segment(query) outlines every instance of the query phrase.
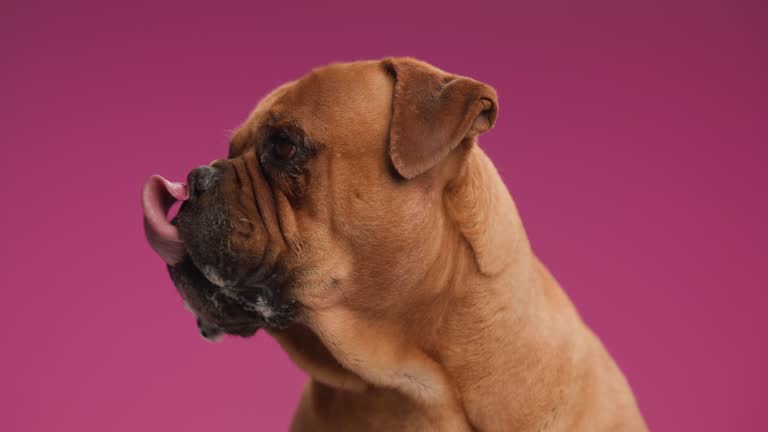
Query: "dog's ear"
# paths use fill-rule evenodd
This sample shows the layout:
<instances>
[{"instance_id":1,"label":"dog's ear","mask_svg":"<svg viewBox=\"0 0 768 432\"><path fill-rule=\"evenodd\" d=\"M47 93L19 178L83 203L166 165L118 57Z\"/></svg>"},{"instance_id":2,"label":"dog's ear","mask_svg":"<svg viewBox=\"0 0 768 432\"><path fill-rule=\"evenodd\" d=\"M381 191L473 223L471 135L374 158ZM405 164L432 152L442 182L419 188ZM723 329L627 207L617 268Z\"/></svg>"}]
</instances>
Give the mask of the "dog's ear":
<instances>
[{"instance_id":1,"label":"dog's ear","mask_svg":"<svg viewBox=\"0 0 768 432\"><path fill-rule=\"evenodd\" d=\"M389 155L396 171L404 178L410 179L430 169L465 139L471 139L493 127L498 112L498 103L496 91L489 86L469 78L449 74L426 63L410 58L389 58L382 61L386 71L394 77L393 109L389 137Z\"/></svg>"}]
</instances>

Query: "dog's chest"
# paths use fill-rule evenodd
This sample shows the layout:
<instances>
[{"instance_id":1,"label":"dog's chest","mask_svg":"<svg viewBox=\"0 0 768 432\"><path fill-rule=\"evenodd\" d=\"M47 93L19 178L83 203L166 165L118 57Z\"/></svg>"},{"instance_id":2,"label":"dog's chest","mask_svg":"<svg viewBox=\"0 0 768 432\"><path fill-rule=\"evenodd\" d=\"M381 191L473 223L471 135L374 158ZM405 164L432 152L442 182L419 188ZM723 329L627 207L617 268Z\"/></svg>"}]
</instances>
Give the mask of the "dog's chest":
<instances>
[{"instance_id":1,"label":"dog's chest","mask_svg":"<svg viewBox=\"0 0 768 432\"><path fill-rule=\"evenodd\" d=\"M372 388L363 392L351 392L328 387L313 381L305 389L291 429L296 432L313 431L404 431L446 430L461 432L473 430L462 414L450 409L435 407L425 407L415 403L394 390Z\"/></svg>"}]
</instances>

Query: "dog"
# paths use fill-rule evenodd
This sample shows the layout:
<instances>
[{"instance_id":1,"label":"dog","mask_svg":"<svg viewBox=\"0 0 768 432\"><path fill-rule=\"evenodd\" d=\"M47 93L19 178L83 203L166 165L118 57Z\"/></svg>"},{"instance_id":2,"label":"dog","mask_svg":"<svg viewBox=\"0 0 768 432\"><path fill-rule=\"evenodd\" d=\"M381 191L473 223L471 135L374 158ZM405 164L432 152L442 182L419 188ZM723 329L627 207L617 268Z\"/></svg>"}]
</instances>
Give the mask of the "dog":
<instances>
[{"instance_id":1,"label":"dog","mask_svg":"<svg viewBox=\"0 0 768 432\"><path fill-rule=\"evenodd\" d=\"M562 288L532 251L515 204L489 158L477 144L477 137L495 126L499 100L493 87L411 58L388 58L376 61L331 64L281 86L265 97L231 138L228 157L191 170L185 185L153 175L142 190L147 239L168 266L170 275L205 338L214 339L223 334L250 336L260 329L268 332L309 376L291 426L293 431L642 431L647 428L626 379L594 333L585 325ZM176 217L168 223L166 214L174 201L183 201Z\"/></svg>"}]
</instances>

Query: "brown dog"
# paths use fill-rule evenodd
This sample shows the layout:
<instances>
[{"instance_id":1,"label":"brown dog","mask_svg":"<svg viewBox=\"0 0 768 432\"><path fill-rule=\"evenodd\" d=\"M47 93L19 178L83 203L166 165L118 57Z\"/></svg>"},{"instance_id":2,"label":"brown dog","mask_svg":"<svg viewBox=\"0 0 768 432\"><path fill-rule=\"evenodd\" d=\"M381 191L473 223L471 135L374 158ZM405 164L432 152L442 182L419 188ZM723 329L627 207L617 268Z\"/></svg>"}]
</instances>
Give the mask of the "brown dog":
<instances>
[{"instance_id":1,"label":"brown dog","mask_svg":"<svg viewBox=\"0 0 768 432\"><path fill-rule=\"evenodd\" d=\"M279 88L266 97L232 138L228 158L193 170L188 177L189 189L156 176L149 180L144 191L147 237L169 266L172 277L207 339L225 333L249 336L262 327L275 337L295 362L311 376L292 425L294 431L610 431L647 430L625 378L594 334L588 329L557 282L534 255L513 202L492 164L475 142L477 136L494 126L499 101L492 87L409 58L330 65ZM172 225L164 219L167 207L176 199L185 200Z\"/></svg>"}]
</instances>

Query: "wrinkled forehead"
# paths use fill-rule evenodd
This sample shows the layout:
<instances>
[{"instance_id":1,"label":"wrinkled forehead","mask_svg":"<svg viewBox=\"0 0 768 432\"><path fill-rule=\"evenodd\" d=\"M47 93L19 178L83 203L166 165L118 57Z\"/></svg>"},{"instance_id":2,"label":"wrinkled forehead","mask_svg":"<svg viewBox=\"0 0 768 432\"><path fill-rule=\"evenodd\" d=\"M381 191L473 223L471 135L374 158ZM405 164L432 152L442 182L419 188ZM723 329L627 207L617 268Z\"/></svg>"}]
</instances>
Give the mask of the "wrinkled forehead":
<instances>
[{"instance_id":1,"label":"wrinkled forehead","mask_svg":"<svg viewBox=\"0 0 768 432\"><path fill-rule=\"evenodd\" d=\"M387 140L390 119L393 82L378 61L335 64L316 69L299 80L287 83L276 89L260 102L240 129L233 135L233 146L243 146L263 128L285 126L298 127L312 140L330 147L339 152L354 151Z\"/></svg>"}]
</instances>

